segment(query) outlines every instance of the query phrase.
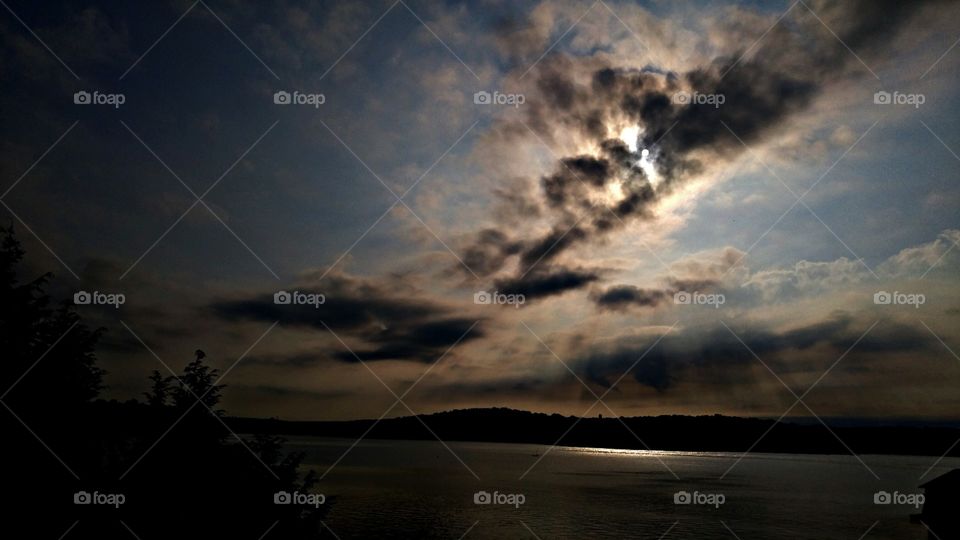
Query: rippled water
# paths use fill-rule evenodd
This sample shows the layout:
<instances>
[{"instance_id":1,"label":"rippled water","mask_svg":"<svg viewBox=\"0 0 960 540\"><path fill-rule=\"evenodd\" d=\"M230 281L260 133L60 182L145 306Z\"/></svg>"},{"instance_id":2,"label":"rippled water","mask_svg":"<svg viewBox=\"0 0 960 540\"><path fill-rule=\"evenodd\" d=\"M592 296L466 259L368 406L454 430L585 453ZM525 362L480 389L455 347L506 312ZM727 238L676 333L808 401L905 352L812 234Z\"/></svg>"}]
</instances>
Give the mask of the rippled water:
<instances>
[{"instance_id":1,"label":"rippled water","mask_svg":"<svg viewBox=\"0 0 960 540\"><path fill-rule=\"evenodd\" d=\"M960 459L945 459L923 479L919 479L937 459L931 457L861 456L866 466L852 456L821 456L778 454L750 454L723 476L740 454L625 451L559 447L552 449L537 445L449 442L450 451L438 441L363 441L347 452L354 440L314 438L292 438L289 447L306 453L305 466L325 476L314 490L328 495L329 512L324 522L341 538L459 538L469 531L466 538L597 538L796 539L859 539L869 530L865 539L926 539L926 529L909 521L909 516L920 511L909 505L874 505L874 492L920 493L919 484L960 465ZM679 491L724 495L726 501L720 506L674 504L674 494ZM522 506L474 504L474 493L482 491L524 495Z\"/></svg>"}]
</instances>

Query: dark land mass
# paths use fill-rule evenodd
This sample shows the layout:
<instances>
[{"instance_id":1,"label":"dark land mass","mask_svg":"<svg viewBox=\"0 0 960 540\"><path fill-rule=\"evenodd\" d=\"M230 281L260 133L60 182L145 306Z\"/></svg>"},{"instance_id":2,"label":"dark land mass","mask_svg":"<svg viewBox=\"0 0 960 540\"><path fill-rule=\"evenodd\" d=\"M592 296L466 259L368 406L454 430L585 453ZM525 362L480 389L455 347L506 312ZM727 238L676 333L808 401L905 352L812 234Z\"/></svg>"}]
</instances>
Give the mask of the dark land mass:
<instances>
[{"instance_id":1,"label":"dark land mass","mask_svg":"<svg viewBox=\"0 0 960 540\"><path fill-rule=\"evenodd\" d=\"M381 439L430 440L520 443L587 447L689 451L788 453L831 454L881 454L941 456L949 451L949 456L960 456L960 450L955 443L960 437L960 428L954 426L905 424L897 425L857 424L848 420L826 427L818 421L778 421L767 419L720 416L662 416L650 417L586 418L529 412L504 408L456 410L425 415L375 420L327 421L292 421L231 417L226 418L227 425L239 433L268 433L278 435L358 438Z\"/></svg>"}]
</instances>

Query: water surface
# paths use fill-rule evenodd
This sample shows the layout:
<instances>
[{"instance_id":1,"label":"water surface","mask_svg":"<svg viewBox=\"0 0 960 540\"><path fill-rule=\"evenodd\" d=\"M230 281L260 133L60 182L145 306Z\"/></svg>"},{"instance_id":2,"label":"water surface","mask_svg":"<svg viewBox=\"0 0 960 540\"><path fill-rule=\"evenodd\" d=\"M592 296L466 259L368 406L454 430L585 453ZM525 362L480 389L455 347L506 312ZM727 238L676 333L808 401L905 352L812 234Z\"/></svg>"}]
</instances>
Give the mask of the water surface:
<instances>
[{"instance_id":1,"label":"water surface","mask_svg":"<svg viewBox=\"0 0 960 540\"><path fill-rule=\"evenodd\" d=\"M917 485L960 465L960 458L944 459L921 481L936 458L868 455L856 457L782 454L749 454L733 467L741 454L631 451L491 443L449 442L425 441L362 441L347 452L355 441L346 439L298 437L289 439L289 448L306 453L305 466L324 478L314 490L328 495L329 512L324 522L341 538L459 538L467 532L466 538L567 538L816 539L925 540L926 530L908 519L920 510L908 505L876 505L875 492L923 493ZM481 491L524 495L524 505L475 505L474 493ZM675 492L723 495L725 502L719 506L674 504Z\"/></svg>"}]
</instances>

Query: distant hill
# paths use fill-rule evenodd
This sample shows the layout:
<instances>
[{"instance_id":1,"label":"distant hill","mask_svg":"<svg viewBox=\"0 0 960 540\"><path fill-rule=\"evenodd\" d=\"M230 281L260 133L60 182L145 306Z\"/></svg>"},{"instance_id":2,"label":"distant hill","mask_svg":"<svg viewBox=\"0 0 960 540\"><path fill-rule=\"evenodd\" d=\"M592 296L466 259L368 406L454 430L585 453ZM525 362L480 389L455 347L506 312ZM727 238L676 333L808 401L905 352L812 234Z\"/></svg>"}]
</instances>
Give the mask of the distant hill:
<instances>
[{"instance_id":1,"label":"distant hill","mask_svg":"<svg viewBox=\"0 0 960 540\"><path fill-rule=\"evenodd\" d=\"M744 452L763 436L751 452L831 454L885 454L942 456L960 437L960 430L956 426L907 424L901 425L882 425L874 422L860 426L846 418L828 429L818 422L777 422L767 419L720 416L675 416L603 418L581 418L500 408L455 410L425 415L380 420L324 421L290 421L233 417L226 420L236 432L357 438L369 430L365 439L433 440L435 435L443 440L543 444L557 444L565 446L686 451ZM951 456L960 456L960 444L951 451Z\"/></svg>"}]
</instances>

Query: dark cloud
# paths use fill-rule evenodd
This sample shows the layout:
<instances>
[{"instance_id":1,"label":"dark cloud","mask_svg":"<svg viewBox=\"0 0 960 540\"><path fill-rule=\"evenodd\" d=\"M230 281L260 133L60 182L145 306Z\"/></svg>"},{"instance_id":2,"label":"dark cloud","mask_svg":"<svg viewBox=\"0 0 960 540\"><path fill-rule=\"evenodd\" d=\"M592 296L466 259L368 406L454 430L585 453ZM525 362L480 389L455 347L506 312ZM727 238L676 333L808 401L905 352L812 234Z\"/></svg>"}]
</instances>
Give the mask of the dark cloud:
<instances>
[{"instance_id":1,"label":"dark cloud","mask_svg":"<svg viewBox=\"0 0 960 540\"><path fill-rule=\"evenodd\" d=\"M636 362L631 375L639 383L663 392L677 382L685 370L691 368L729 374L732 367L758 363L754 353L779 374L797 369L797 362L785 362L784 355L823 347L831 363L857 344L852 354L912 352L930 350L937 345L935 338L912 326L893 322L883 322L872 332L860 339L872 323L858 320L848 314L839 313L827 320L785 331L731 326L736 335L721 325L701 332L696 335L667 335L652 349L656 336L624 340L605 350L593 350L572 363L589 380L607 388Z\"/></svg>"},{"instance_id":2,"label":"dark cloud","mask_svg":"<svg viewBox=\"0 0 960 540\"><path fill-rule=\"evenodd\" d=\"M575 225L568 229L555 228L540 238L534 240L523 246L520 252L520 261L526 272L535 265L548 261L574 243L583 240L587 235L583 229Z\"/></svg>"},{"instance_id":3,"label":"dark cloud","mask_svg":"<svg viewBox=\"0 0 960 540\"><path fill-rule=\"evenodd\" d=\"M471 330L476 321L461 318L435 321L393 329L388 329L372 335L366 336L368 341L377 344L374 348L339 352L334 355L337 359L347 362L387 360L410 360L430 363L439 359L442 354L462 337L465 341L483 336L477 329Z\"/></svg>"},{"instance_id":4,"label":"dark cloud","mask_svg":"<svg viewBox=\"0 0 960 540\"><path fill-rule=\"evenodd\" d=\"M567 291L582 288L599 279L599 275L593 271L578 269L570 269L559 267L541 267L523 276L496 281L498 293L507 294L523 294L529 302L547 297L560 294Z\"/></svg>"},{"instance_id":5,"label":"dark cloud","mask_svg":"<svg viewBox=\"0 0 960 540\"><path fill-rule=\"evenodd\" d=\"M264 292L256 297L242 300L228 300L215 302L212 306L217 316L229 320L239 320L278 321L285 326L303 326L324 329L324 323L335 330L346 330L350 331L366 328L381 321L402 320L419 320L432 316L440 315L441 311L425 303L363 296L339 297L327 294L326 302L316 307L309 305L279 305L274 303L272 292ZM306 294L325 294L318 290L303 288L296 290Z\"/></svg>"},{"instance_id":6,"label":"dark cloud","mask_svg":"<svg viewBox=\"0 0 960 540\"><path fill-rule=\"evenodd\" d=\"M643 289L629 285L620 285L609 288L604 291L591 294L591 299L602 309L623 310L630 306L655 307L671 297L668 291L655 289Z\"/></svg>"},{"instance_id":7,"label":"dark cloud","mask_svg":"<svg viewBox=\"0 0 960 540\"><path fill-rule=\"evenodd\" d=\"M618 285L602 290L591 291L590 298L601 310L623 311L631 307L656 307L665 302L670 302L677 292L700 293L716 292L722 288L719 280L704 276L699 278L668 278L666 288L641 288L631 285Z\"/></svg>"},{"instance_id":8,"label":"dark cloud","mask_svg":"<svg viewBox=\"0 0 960 540\"><path fill-rule=\"evenodd\" d=\"M464 341L476 339L484 335L479 327L466 332L477 321L455 316L450 308L411 296L404 296L394 292L386 285L340 276L326 277L324 290L304 287L296 288L299 293L324 294L325 302L318 305L279 305L274 303L273 292L246 299L217 301L210 307L217 316L226 320L252 320L268 322L279 321L280 325L325 331L328 326L344 338L352 337L362 341L365 345L356 349L356 356L349 351L339 351L332 354L335 359L348 362L375 360L408 360L432 363L460 338Z\"/></svg>"}]
</instances>

